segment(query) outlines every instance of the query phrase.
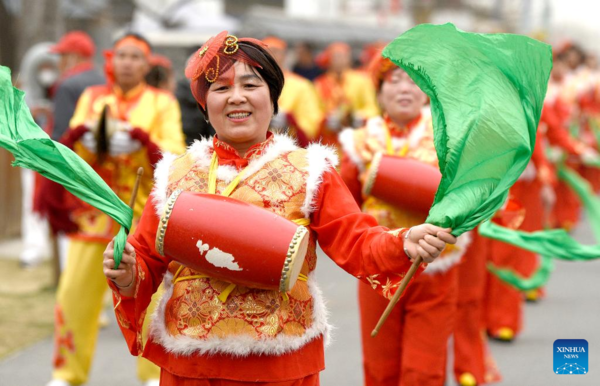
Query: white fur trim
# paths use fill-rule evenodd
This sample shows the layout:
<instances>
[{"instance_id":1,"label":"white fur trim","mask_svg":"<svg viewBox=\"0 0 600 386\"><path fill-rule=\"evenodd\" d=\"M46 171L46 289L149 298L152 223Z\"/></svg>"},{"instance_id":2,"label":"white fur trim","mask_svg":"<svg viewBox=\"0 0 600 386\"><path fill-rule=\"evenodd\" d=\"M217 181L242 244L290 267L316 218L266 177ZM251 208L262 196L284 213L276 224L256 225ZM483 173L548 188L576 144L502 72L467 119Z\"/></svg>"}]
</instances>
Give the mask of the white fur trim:
<instances>
[{"instance_id":1,"label":"white fur trim","mask_svg":"<svg viewBox=\"0 0 600 386\"><path fill-rule=\"evenodd\" d=\"M441 274L446 272L461 261L463 256L471 243L472 239L471 232L467 232L458 237L456 245L457 249L450 253L442 255L429 264L423 272L428 275Z\"/></svg>"},{"instance_id":2,"label":"white fur trim","mask_svg":"<svg viewBox=\"0 0 600 386\"><path fill-rule=\"evenodd\" d=\"M384 121L382 117L374 117L367 120L366 127L367 133L369 137L375 137L379 140L381 144L385 144L385 140Z\"/></svg>"},{"instance_id":3,"label":"white fur trim","mask_svg":"<svg viewBox=\"0 0 600 386\"><path fill-rule=\"evenodd\" d=\"M167 352L181 355L222 353L242 357L250 355L282 355L286 353L295 351L323 335L326 346L330 340L329 335L331 328L327 320L327 313L321 292L316 283L315 274L311 272L307 284L313 299L313 323L302 336L288 336L281 334L273 338L267 338L255 339L249 336L233 336L222 338L197 339L185 336L172 337L166 329L164 316L167 302L173 294L172 273L167 273L164 278L165 292L152 318L150 334L154 341L162 345Z\"/></svg>"},{"instance_id":4,"label":"white fur trim","mask_svg":"<svg viewBox=\"0 0 600 386\"><path fill-rule=\"evenodd\" d=\"M163 157L156 165L154 172L154 186L151 194L156 213L159 218L162 217L164 207L168 198L166 196L168 185L168 179L170 172L170 168L173 162L178 157L171 153L163 153Z\"/></svg>"},{"instance_id":5,"label":"white fur trim","mask_svg":"<svg viewBox=\"0 0 600 386\"><path fill-rule=\"evenodd\" d=\"M306 181L306 196L301 210L305 217L310 219L310 215L315 211L315 200L321 183L323 179L323 174L331 168L335 168L338 164L338 158L334 148L325 146L317 143L313 143L308 146L307 151L307 155L308 165L306 171L309 173Z\"/></svg>"},{"instance_id":6,"label":"white fur trim","mask_svg":"<svg viewBox=\"0 0 600 386\"><path fill-rule=\"evenodd\" d=\"M342 131L338 136L338 140L341 146L342 150L349 158L358 168L361 173L365 170L365 165L362 159L359 155L356 150L356 145L354 135L356 130L348 128Z\"/></svg>"},{"instance_id":7,"label":"white fur trim","mask_svg":"<svg viewBox=\"0 0 600 386\"><path fill-rule=\"evenodd\" d=\"M266 164L276 159L281 155L299 149L293 139L285 135L274 134L273 142L267 146L262 156L250 161L241 180L243 181L257 172ZM213 150L213 140L210 138L194 142L188 150L192 155L199 167L209 169ZM239 171L232 166L227 165L225 166L219 166L217 170L217 179L229 183L238 175Z\"/></svg>"},{"instance_id":8,"label":"white fur trim","mask_svg":"<svg viewBox=\"0 0 600 386\"><path fill-rule=\"evenodd\" d=\"M275 134L272 143L267 146L262 156L250 161L241 180L243 181L257 172L267 163L272 161L283 154L299 149L292 138L287 136ZM163 214L164 206L168 198L166 194L168 186L168 180L171 165L176 156L166 153L158 164L155 170L155 185L153 193L155 209L159 217ZM210 166L213 149L213 142L212 137L207 139L196 140L188 149L186 154L191 154L197 166L207 170ZM239 171L234 166L224 165L217 168L217 179L229 183L238 175Z\"/></svg>"}]
</instances>

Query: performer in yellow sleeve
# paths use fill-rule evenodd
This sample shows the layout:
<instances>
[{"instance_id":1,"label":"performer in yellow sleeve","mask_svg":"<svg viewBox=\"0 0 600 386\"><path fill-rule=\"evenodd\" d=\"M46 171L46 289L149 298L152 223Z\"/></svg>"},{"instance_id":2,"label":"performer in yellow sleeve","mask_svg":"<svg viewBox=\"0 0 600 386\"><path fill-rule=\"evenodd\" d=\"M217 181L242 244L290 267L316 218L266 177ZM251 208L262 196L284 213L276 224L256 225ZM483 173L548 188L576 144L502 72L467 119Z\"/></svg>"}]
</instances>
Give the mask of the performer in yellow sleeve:
<instances>
[{"instance_id":1,"label":"performer in yellow sleeve","mask_svg":"<svg viewBox=\"0 0 600 386\"><path fill-rule=\"evenodd\" d=\"M325 120L321 126L320 136L325 144L337 144L337 135L342 128L351 126L356 128L362 126L367 119L378 116L380 112L377 103L374 86L368 77L358 71L351 69L351 54L350 47L344 43L332 43L317 59L318 64L328 69L326 73L315 79L315 84L325 116Z\"/></svg>"},{"instance_id":2,"label":"performer in yellow sleeve","mask_svg":"<svg viewBox=\"0 0 600 386\"><path fill-rule=\"evenodd\" d=\"M273 37L268 37L262 40L267 45L269 50L278 64L283 70L285 80L285 84L278 102L280 110L271 122L271 128L278 131L289 128L291 136L296 137L299 143L302 147L306 147L310 141L315 140L318 134L319 128L323 118L323 114L315 88L310 81L284 68L285 61L287 50L287 43L279 38Z\"/></svg>"},{"instance_id":3,"label":"performer in yellow sleeve","mask_svg":"<svg viewBox=\"0 0 600 386\"><path fill-rule=\"evenodd\" d=\"M130 34L117 41L112 52L107 55L106 71L109 84L87 88L82 95L70 123L71 128L63 138L63 143L72 148L94 168L113 189L123 201L129 202L138 168L143 166L145 173L141 182L134 209L134 217L139 217L151 191L154 165L160 160L162 150L181 154L185 149L179 107L175 99L167 93L148 86L144 83L144 77L149 69L148 59L151 53L150 45L141 36ZM48 384L52 386L81 385L87 381L98 332L98 317L102 307L102 299L107 287L102 270L102 254L107 244L117 232L118 226L107 216L83 202L75 202L76 209L71 213L71 218L78 226L78 231L72 235L66 266L58 288L55 316L55 343L53 380ZM152 374L143 375L143 381L157 380L159 372L153 368L145 371Z\"/></svg>"}]
</instances>

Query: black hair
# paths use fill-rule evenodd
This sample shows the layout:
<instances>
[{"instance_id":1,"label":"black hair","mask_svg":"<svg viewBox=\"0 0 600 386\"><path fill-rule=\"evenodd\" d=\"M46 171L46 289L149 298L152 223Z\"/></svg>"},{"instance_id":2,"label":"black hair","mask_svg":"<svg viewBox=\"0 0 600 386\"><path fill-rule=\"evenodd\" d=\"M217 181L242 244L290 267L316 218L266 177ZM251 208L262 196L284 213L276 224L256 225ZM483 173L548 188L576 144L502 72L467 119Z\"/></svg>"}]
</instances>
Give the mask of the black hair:
<instances>
[{"instance_id":1,"label":"black hair","mask_svg":"<svg viewBox=\"0 0 600 386\"><path fill-rule=\"evenodd\" d=\"M170 73L169 69L159 65L154 65L156 66L152 66L145 78L147 84L154 87L158 88L161 84L169 79Z\"/></svg>"},{"instance_id":2,"label":"black hair","mask_svg":"<svg viewBox=\"0 0 600 386\"><path fill-rule=\"evenodd\" d=\"M266 49L259 45L252 42L244 41L238 43L239 47L249 58L261 67L250 66L251 70L261 76L267 84L269 91L271 100L273 104L274 114L278 114L278 100L281 94L284 84L284 76L283 72L273 57ZM208 112L199 105L198 105L203 114L208 118Z\"/></svg>"}]
</instances>

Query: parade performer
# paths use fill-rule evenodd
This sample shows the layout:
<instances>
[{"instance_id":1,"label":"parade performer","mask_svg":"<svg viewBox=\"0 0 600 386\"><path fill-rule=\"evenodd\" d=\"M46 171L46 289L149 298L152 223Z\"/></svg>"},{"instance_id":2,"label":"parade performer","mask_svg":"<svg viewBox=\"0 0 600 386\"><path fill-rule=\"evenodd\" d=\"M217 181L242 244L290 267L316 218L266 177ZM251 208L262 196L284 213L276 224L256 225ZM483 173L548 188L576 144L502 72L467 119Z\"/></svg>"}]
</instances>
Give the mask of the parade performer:
<instances>
[{"instance_id":1,"label":"parade performer","mask_svg":"<svg viewBox=\"0 0 600 386\"><path fill-rule=\"evenodd\" d=\"M53 140L59 140L69 127L69 121L73 115L78 99L87 87L105 83L105 77L93 66L93 58L95 54L95 45L91 37L84 32L80 31L73 31L64 35L55 46L51 47L51 52L58 54L60 57L59 64L61 71L61 76L57 84L54 99L54 124L51 136Z\"/></svg>"},{"instance_id":2,"label":"parade performer","mask_svg":"<svg viewBox=\"0 0 600 386\"><path fill-rule=\"evenodd\" d=\"M366 197L363 206L373 197L403 209L396 212L405 215L429 211L426 222L451 225L456 236L476 227L478 219L492 217L508 197L508 190L525 169L534 149L535 136L551 66L551 53L549 47L524 37L504 34L471 34L458 30L450 24L439 26L423 25L415 27L387 45L382 54L404 71L430 97L436 156L432 162L428 146L419 149L420 142L412 140L420 131L413 128L405 141L395 139L384 130L375 138L361 141L360 135L378 131L369 124L365 130L344 132L352 145L346 147L357 163L365 165L367 180L363 193ZM453 308L457 289L450 286L445 298L437 296L439 291L431 290L430 298L438 301L439 306L422 316L428 317L419 325L410 329L410 319L427 307L406 307L404 315L394 327L404 335L402 339L388 339L384 349L396 355L382 355L378 364L374 359L370 367L376 370L366 374L366 384L421 385L443 385L445 381L445 339L454 327L452 311L447 313L445 307ZM473 219L466 222L459 208L485 198L493 200L493 205L473 205ZM398 93L388 101L396 103L398 108L392 116L411 104L410 92ZM423 273L400 301L400 306L409 305L410 294L427 275ZM357 186L356 178L365 179L355 168L346 168L353 186ZM460 254L455 250L447 259L439 258L431 267L446 261L449 267ZM436 157L439 162L441 180L431 171ZM436 331L427 328L440 320L449 321L450 327L442 323ZM423 346L433 343L428 352L415 349L415 340ZM406 192L416 192L409 202L401 200ZM396 157L391 156L398 148L398 142L406 144ZM383 217L392 212L387 209L377 213ZM433 369L421 365L425 362L436 365ZM413 368L404 369L404 364L412 362ZM516 57L527 57L529 61L518 61ZM369 339L363 328L364 343ZM525 115L510 113L525 110ZM389 106L382 102L382 107L385 112ZM370 159L369 154L377 151L377 155ZM434 289L443 284L431 283ZM430 287L424 287L421 292L426 293ZM404 116L404 125L411 122ZM396 220L391 215L385 221ZM451 316L444 319L439 313ZM424 163L408 157L420 158ZM444 275L452 276L451 269Z\"/></svg>"},{"instance_id":3,"label":"parade performer","mask_svg":"<svg viewBox=\"0 0 600 386\"><path fill-rule=\"evenodd\" d=\"M337 161L333 150L316 143L302 150L288 137L267 132L271 117L279 111L277 103L283 86L283 73L260 40L240 39L223 32L208 41L188 64L185 75L191 79L191 90L218 134L213 139L195 142L184 156L177 158L166 154L157 168L152 199L148 201L134 235L130 237L118 269L115 264L112 242L105 251L104 269L113 290L117 319L132 354L143 355L161 367L161 385L279 385L319 385L318 373L324 369L323 345L327 340L329 328L321 295L315 282L316 242L343 269L366 282L379 282L374 291L389 298L411 264L409 258L421 257L431 263L447 245L457 240L444 229L427 224L392 231L377 225L374 218L360 211L335 169ZM303 224L308 229L306 257L295 285L289 291L269 290L216 278L188 266L211 262L227 277L238 277L254 270L262 256L247 254L231 255L210 244L224 238L221 248L233 247L243 239L242 251L250 251L281 236L278 231L267 230L259 240L248 239L245 233L260 232L265 212L270 222ZM175 259L161 255L169 250L190 242L185 235L180 241L169 229L185 218L219 236L213 241L190 230L198 257L184 254ZM150 337L144 348L140 343L141 323L151 296L164 277L165 293L153 321ZM197 209L179 201L183 197L214 201L224 212L204 216L213 207L206 207L194 216L176 217ZM235 218L238 209L230 210L228 204L256 214L253 218ZM244 232L237 221L250 224ZM245 279L251 282L259 280L253 276Z\"/></svg>"},{"instance_id":4,"label":"parade performer","mask_svg":"<svg viewBox=\"0 0 600 386\"><path fill-rule=\"evenodd\" d=\"M59 66L61 75L54 88L53 103L53 126L50 134L51 138L58 141L67 130L69 126L69 121L73 115L78 99L87 87L105 83L105 77L94 67L93 58L95 51L95 44L89 35L82 31L71 31L63 36L49 51L59 55ZM35 197L34 208L48 219L52 232L56 238L53 242L57 242L58 246L60 267L64 267L66 263L66 255L68 239L64 233L70 231L69 224L61 223L62 215L55 216L55 213L64 213L65 209L61 193L53 194L62 191L59 185L46 179L36 178L37 187Z\"/></svg>"},{"instance_id":5,"label":"parade performer","mask_svg":"<svg viewBox=\"0 0 600 386\"><path fill-rule=\"evenodd\" d=\"M545 133L551 153L551 160L555 163L563 163L576 170L582 169L582 163L593 161L598 159L597 151L584 143L583 138L577 138L571 135L570 128L579 126L579 110L578 97L579 93L577 83L570 74L568 65L570 56L559 52L555 57L555 63L549 85L542 118L547 128ZM551 219L553 227L559 227L571 231L580 219L581 204L577 196L564 181L558 180L556 187L556 204L552 210Z\"/></svg>"},{"instance_id":6,"label":"parade performer","mask_svg":"<svg viewBox=\"0 0 600 386\"><path fill-rule=\"evenodd\" d=\"M285 65L285 61L287 53L287 43L279 38L270 36L262 40L266 44L271 54L283 71L285 79L285 84L279 100L279 113L275 116L271 122L271 129L280 132L288 129L290 136L297 138L299 145L306 147L310 141L316 139L323 114L321 108L315 89L311 82L304 78L286 69Z\"/></svg>"},{"instance_id":7,"label":"parade performer","mask_svg":"<svg viewBox=\"0 0 600 386\"><path fill-rule=\"evenodd\" d=\"M364 375L366 385L399 385L402 377L402 384L413 385L443 385L445 380L446 352L447 342L452 330L457 297L457 265L471 235L465 234L459 238L459 244L429 265L422 275L413 282L377 337L371 339L371 331L387 304L386 300L371 289L377 282L359 284ZM404 71L378 53L372 64L371 70L383 116L369 119L365 127L357 130L347 129L340 134L340 141L344 153L341 169L341 175L363 211L375 217L380 225L392 228L408 227L424 222L428 212L395 206L371 195L363 197L364 186L368 183L368 171L376 153L409 158L437 167L437 156L434 146L430 112L426 107L427 97ZM436 189L438 181L431 182Z\"/></svg>"},{"instance_id":8,"label":"parade performer","mask_svg":"<svg viewBox=\"0 0 600 386\"><path fill-rule=\"evenodd\" d=\"M539 231L549 228L551 211L555 203L555 197L554 190L557 184L556 173L546 156L546 144L545 137L547 130L545 111L543 110L537 134L536 145L529 165L511 189L511 196L523 209L523 216L518 229L529 232ZM517 289L503 282L494 275L488 273L488 279L486 293L486 308L485 315L487 332L492 338L511 342L522 331L524 311L523 304L527 297L529 301L537 301L541 295L541 290L531 290L524 294ZM540 266L540 257L535 253L497 241L492 241L490 248L490 260L495 266L513 270L524 278L530 277Z\"/></svg>"},{"instance_id":9,"label":"parade performer","mask_svg":"<svg viewBox=\"0 0 600 386\"><path fill-rule=\"evenodd\" d=\"M328 69L326 73L315 79L314 83L326 118L321 125L320 136L323 142L327 144L337 144L337 136L343 127L361 127L366 119L380 115L377 104L374 88L369 78L362 73L351 68L351 49L346 43L332 43L316 60L321 67Z\"/></svg>"},{"instance_id":10,"label":"parade performer","mask_svg":"<svg viewBox=\"0 0 600 386\"><path fill-rule=\"evenodd\" d=\"M147 41L136 35L127 35L117 41L107 59L109 84L90 87L82 94L70 123L70 129L63 138L63 143L72 148L105 180L122 200L128 201L132 193L133 183L138 168L143 167L145 171L135 205L134 212L138 218L150 193L153 167L160 157L160 151L183 152L184 144L178 105L174 98L166 93L147 86L144 81L151 49ZM87 204L79 203L71 216L78 226L78 231L71 237L66 266L58 288L55 316L55 343L53 380L49 385L79 385L87 381L98 332L98 317L102 307L102 297L107 288L100 266L101 257L106 245L116 234L117 226L110 218Z\"/></svg>"}]
</instances>

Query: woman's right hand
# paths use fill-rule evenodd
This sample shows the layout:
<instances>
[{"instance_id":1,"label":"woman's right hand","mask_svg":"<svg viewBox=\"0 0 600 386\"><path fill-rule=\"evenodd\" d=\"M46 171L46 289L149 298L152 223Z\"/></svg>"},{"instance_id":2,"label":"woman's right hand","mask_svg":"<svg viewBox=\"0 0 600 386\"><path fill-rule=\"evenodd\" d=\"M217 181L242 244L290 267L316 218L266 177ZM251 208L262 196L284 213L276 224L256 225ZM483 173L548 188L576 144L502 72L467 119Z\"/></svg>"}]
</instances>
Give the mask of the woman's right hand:
<instances>
[{"instance_id":1,"label":"woman's right hand","mask_svg":"<svg viewBox=\"0 0 600 386\"><path fill-rule=\"evenodd\" d=\"M104 252L103 269L105 276L116 284L122 294L126 296L132 296L135 288L136 266L136 257L134 247L127 242L123 253L121 262L118 269L114 269L115 265L114 256L114 238L108 245Z\"/></svg>"},{"instance_id":2,"label":"woman's right hand","mask_svg":"<svg viewBox=\"0 0 600 386\"><path fill-rule=\"evenodd\" d=\"M457 238L451 234L452 229L448 228L443 228L429 224L420 224L422 225L413 226L407 234L404 241L405 248L405 252L412 261L418 256L422 256L424 263L432 263L441 253L447 244L456 244Z\"/></svg>"}]
</instances>

